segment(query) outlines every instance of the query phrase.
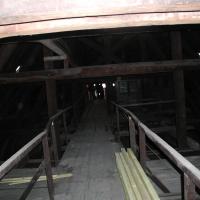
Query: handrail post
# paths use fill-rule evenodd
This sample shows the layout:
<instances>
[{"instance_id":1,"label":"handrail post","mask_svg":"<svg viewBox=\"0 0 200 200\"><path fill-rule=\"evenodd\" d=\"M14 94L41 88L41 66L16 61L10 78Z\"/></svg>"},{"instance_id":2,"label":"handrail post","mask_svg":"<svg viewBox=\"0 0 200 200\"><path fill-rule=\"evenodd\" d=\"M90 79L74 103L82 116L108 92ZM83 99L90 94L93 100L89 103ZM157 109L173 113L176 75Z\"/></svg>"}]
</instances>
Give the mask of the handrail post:
<instances>
[{"instance_id":1,"label":"handrail post","mask_svg":"<svg viewBox=\"0 0 200 200\"><path fill-rule=\"evenodd\" d=\"M63 116L63 122L65 135L66 137L65 136L66 140L66 144L67 142L67 138L68 140L67 133L68 135L68 130L66 122L66 113L64 111Z\"/></svg>"},{"instance_id":2,"label":"handrail post","mask_svg":"<svg viewBox=\"0 0 200 200\"><path fill-rule=\"evenodd\" d=\"M190 178L185 172L184 175L184 200L195 200L195 195L196 197L195 193L196 195L195 189L195 185Z\"/></svg>"},{"instance_id":3,"label":"handrail post","mask_svg":"<svg viewBox=\"0 0 200 200\"><path fill-rule=\"evenodd\" d=\"M116 105L116 119L117 133L117 141L120 141L120 124L119 113L119 109Z\"/></svg>"},{"instance_id":4,"label":"handrail post","mask_svg":"<svg viewBox=\"0 0 200 200\"><path fill-rule=\"evenodd\" d=\"M136 137L136 132L135 125L133 121L130 116L128 117L129 121L129 127L130 141L130 146L132 150L133 150L135 154L137 154L137 150Z\"/></svg>"},{"instance_id":5,"label":"handrail post","mask_svg":"<svg viewBox=\"0 0 200 200\"><path fill-rule=\"evenodd\" d=\"M144 130L140 127L140 124L138 125L139 127L138 126L139 130L139 158L140 162L144 169L146 167L146 163L145 162L147 157L146 152L146 138Z\"/></svg>"},{"instance_id":6,"label":"handrail post","mask_svg":"<svg viewBox=\"0 0 200 200\"><path fill-rule=\"evenodd\" d=\"M47 180L47 184L49 195L50 200L54 200L54 189L53 180L52 173L51 164L50 155L48 141L48 134L43 138L42 143L43 147L44 159L45 165L45 169Z\"/></svg>"},{"instance_id":7,"label":"handrail post","mask_svg":"<svg viewBox=\"0 0 200 200\"><path fill-rule=\"evenodd\" d=\"M52 121L50 130L51 132L52 140L53 152L55 163L55 165L58 163L59 157L58 153L57 140L55 128L54 121L53 123Z\"/></svg>"}]
</instances>

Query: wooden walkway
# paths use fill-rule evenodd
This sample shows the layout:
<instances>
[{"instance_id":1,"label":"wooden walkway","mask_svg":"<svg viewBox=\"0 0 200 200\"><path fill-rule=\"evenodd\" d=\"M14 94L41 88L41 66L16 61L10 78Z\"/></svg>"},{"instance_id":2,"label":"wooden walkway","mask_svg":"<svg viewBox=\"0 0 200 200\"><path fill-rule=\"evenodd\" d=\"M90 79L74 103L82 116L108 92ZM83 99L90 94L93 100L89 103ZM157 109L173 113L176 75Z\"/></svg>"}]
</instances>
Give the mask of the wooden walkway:
<instances>
[{"instance_id":1,"label":"wooden walkway","mask_svg":"<svg viewBox=\"0 0 200 200\"><path fill-rule=\"evenodd\" d=\"M88 109L85 113L80 124L78 131L74 135L61 161L59 166L62 167L71 168L73 175L74 176L61 187L65 187L65 192L67 199L74 200L123 200L123 191L121 183L117 172L115 158L115 152L119 151L120 145L114 142L114 138L109 129L109 121L108 117L106 113L106 107L103 101L95 101Z\"/></svg>"},{"instance_id":2,"label":"wooden walkway","mask_svg":"<svg viewBox=\"0 0 200 200\"><path fill-rule=\"evenodd\" d=\"M124 198L123 188L117 171L115 159L115 152L120 150L120 145L114 142L114 137L109 129L109 120L106 111L106 107L104 101L96 101L88 107L83 116L77 131L72 135L71 140L58 166L54 171L54 174L65 175L70 177L60 178L56 179L55 184L55 199L58 200L123 200ZM18 184L11 185L8 183L0 184L0 200L14 200L18 199L21 193L27 184L19 182ZM45 181L39 181L34 188L28 198L28 200L48 200L48 195ZM14 178L31 176L35 169L18 169L12 171L6 178Z\"/></svg>"},{"instance_id":3,"label":"wooden walkway","mask_svg":"<svg viewBox=\"0 0 200 200\"><path fill-rule=\"evenodd\" d=\"M77 131L71 136L71 140L58 166L53 170L53 174L61 175L54 180L55 186L55 200L124 200L124 194L120 179L117 171L115 159L115 152L120 152L120 144L115 142L114 137L109 128L109 120L106 111L106 106L104 101L96 101L88 107L83 116ZM179 199L180 189L180 176L166 160L153 160L146 163L154 175L161 180L174 195L175 196L164 198L165 194L157 187L155 187L162 200ZM0 200L15 200L19 198L22 191L28 183L23 179L33 175L35 169L15 169L2 180L8 180L7 182L1 183L0 181ZM30 200L48 200L48 194L45 181L42 180L37 182L37 183L27 199ZM200 157L197 156L188 158L192 163L199 168ZM17 182L14 178L20 178ZM8 178L12 178L10 182Z\"/></svg>"}]
</instances>

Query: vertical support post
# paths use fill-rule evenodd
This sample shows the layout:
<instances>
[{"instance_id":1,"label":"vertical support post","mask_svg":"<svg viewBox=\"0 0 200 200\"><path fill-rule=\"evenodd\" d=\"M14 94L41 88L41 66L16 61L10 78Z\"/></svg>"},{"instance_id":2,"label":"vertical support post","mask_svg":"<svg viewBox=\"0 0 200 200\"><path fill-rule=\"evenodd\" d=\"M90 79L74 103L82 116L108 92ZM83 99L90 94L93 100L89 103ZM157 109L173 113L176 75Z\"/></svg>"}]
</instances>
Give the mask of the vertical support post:
<instances>
[{"instance_id":1,"label":"vertical support post","mask_svg":"<svg viewBox=\"0 0 200 200\"><path fill-rule=\"evenodd\" d=\"M67 142L68 139L68 135L67 137L68 131L66 120L66 113L64 111L63 116L63 121L64 129L66 137L66 144L68 141Z\"/></svg>"},{"instance_id":2,"label":"vertical support post","mask_svg":"<svg viewBox=\"0 0 200 200\"><path fill-rule=\"evenodd\" d=\"M197 199L194 197L196 196L195 185L192 181L187 174L184 173L184 200L193 200Z\"/></svg>"},{"instance_id":3,"label":"vertical support post","mask_svg":"<svg viewBox=\"0 0 200 200\"><path fill-rule=\"evenodd\" d=\"M72 84L72 97L73 111L73 118L74 126L77 127L78 123L78 115L77 110L78 112L77 103L78 98L77 95L77 91L78 93L77 88L78 90L77 83L75 82L73 83Z\"/></svg>"},{"instance_id":4,"label":"vertical support post","mask_svg":"<svg viewBox=\"0 0 200 200\"><path fill-rule=\"evenodd\" d=\"M117 141L120 141L120 124L119 111L118 107L116 105L116 121L117 133L116 137Z\"/></svg>"},{"instance_id":5,"label":"vertical support post","mask_svg":"<svg viewBox=\"0 0 200 200\"><path fill-rule=\"evenodd\" d=\"M186 123L186 115L185 98L184 79L184 74L183 70L175 70L173 73L174 82L174 86L176 103L176 130L178 147L181 149L183 149L187 146L187 142ZM177 31L173 31L175 32L171 32L171 49L172 59L182 59L182 49L181 36L181 32Z\"/></svg>"},{"instance_id":6,"label":"vertical support post","mask_svg":"<svg viewBox=\"0 0 200 200\"><path fill-rule=\"evenodd\" d=\"M45 81L46 87L47 104L48 106L48 114L49 118L56 114L57 110L57 102L56 85L56 81L54 80L47 80ZM52 144L58 143L56 144L57 145L53 145L53 149L54 159L59 158L60 154L61 154L61 150L60 139L59 134L58 125L55 125L55 138L51 138L52 140ZM45 62L44 64L45 69L52 69L53 67L53 63L49 63L49 61L47 66L47 62ZM44 47L44 56L52 55L52 53L48 51ZM54 155L56 154L56 151L58 155ZM56 146L57 149L55 149L55 146ZM57 162L55 159L55 163Z\"/></svg>"},{"instance_id":7,"label":"vertical support post","mask_svg":"<svg viewBox=\"0 0 200 200\"><path fill-rule=\"evenodd\" d=\"M64 59L64 67L65 69L69 68L69 60L68 59Z\"/></svg>"},{"instance_id":8,"label":"vertical support post","mask_svg":"<svg viewBox=\"0 0 200 200\"><path fill-rule=\"evenodd\" d=\"M57 110L57 101L56 94L57 96L56 91L56 81L54 80L46 80L46 91L47 97L48 109L48 113L49 117L54 116L52 115L56 114Z\"/></svg>"},{"instance_id":9,"label":"vertical support post","mask_svg":"<svg viewBox=\"0 0 200 200\"><path fill-rule=\"evenodd\" d=\"M146 35L144 34L140 34L139 36L138 34L139 40L139 45L140 57L140 61L143 62L147 60L148 60L147 47L147 42ZM145 93L145 87L147 79L146 77L143 77L140 79L141 93L140 95L141 99L144 99L146 94Z\"/></svg>"},{"instance_id":10,"label":"vertical support post","mask_svg":"<svg viewBox=\"0 0 200 200\"><path fill-rule=\"evenodd\" d=\"M136 136L136 132L135 125L133 121L130 116L128 117L129 121L129 126L130 140L130 146L132 150L133 150L136 155L137 155L137 151Z\"/></svg>"},{"instance_id":11,"label":"vertical support post","mask_svg":"<svg viewBox=\"0 0 200 200\"><path fill-rule=\"evenodd\" d=\"M48 141L48 135L47 135L43 138L42 142L43 148L44 157L45 169L47 180L47 184L49 195L50 200L54 200L54 189L53 180L52 173L51 164L50 155Z\"/></svg>"},{"instance_id":12,"label":"vertical support post","mask_svg":"<svg viewBox=\"0 0 200 200\"><path fill-rule=\"evenodd\" d=\"M146 138L145 134L143 130L140 126L139 124L139 159L142 166L144 168L146 167L146 163L145 162L147 157L146 152Z\"/></svg>"},{"instance_id":13,"label":"vertical support post","mask_svg":"<svg viewBox=\"0 0 200 200\"><path fill-rule=\"evenodd\" d=\"M56 132L55 127L55 125L52 121L51 127L51 131L50 129L51 133L52 143L53 148L53 152L55 165L57 165L59 159L58 148Z\"/></svg>"},{"instance_id":14,"label":"vertical support post","mask_svg":"<svg viewBox=\"0 0 200 200\"><path fill-rule=\"evenodd\" d=\"M120 85L121 77L117 77L116 85L115 89L116 87L116 102L119 103L120 101Z\"/></svg>"}]
</instances>

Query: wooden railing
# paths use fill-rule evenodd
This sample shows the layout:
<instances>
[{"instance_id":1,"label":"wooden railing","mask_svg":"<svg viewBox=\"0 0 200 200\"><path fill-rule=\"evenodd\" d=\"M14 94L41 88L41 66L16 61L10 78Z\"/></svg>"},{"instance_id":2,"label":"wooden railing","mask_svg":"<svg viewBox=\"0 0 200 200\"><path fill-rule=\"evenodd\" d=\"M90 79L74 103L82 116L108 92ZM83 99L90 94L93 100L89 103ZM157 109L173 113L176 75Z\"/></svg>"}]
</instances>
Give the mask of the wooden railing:
<instances>
[{"instance_id":1,"label":"wooden railing","mask_svg":"<svg viewBox=\"0 0 200 200\"><path fill-rule=\"evenodd\" d=\"M0 166L0 180L4 178L7 173L8 173L17 165L35 148L40 144L41 144L42 142L44 159L43 160L40 164L38 168L32 178L30 182L24 191L19 199L20 200L25 200L35 184L44 170L46 174L48 191L50 200L54 200L54 188L52 174L51 162L49 145L48 142L48 136L50 136L52 141L54 158L58 161L57 142L57 137L55 127L55 121L62 117L62 121L64 128L65 133L67 133L66 114L71 108L72 110L72 106L70 106L60 111L50 118L43 132L42 132L35 137L12 156L7 160Z\"/></svg>"},{"instance_id":2,"label":"wooden railing","mask_svg":"<svg viewBox=\"0 0 200 200\"><path fill-rule=\"evenodd\" d=\"M39 134L24 146L13 155L0 166L0 180L4 178L5 175L9 172L18 164L36 147L41 143L42 143L43 149L44 159L41 163L39 167L26 188L19 199L20 200L25 200L28 195L37 181L41 174L43 170L44 169L45 169L47 180L47 184L49 195L50 200L54 200L54 190L52 174L51 164L49 147L48 142L48 132L45 128L45 130Z\"/></svg>"},{"instance_id":3,"label":"wooden railing","mask_svg":"<svg viewBox=\"0 0 200 200\"><path fill-rule=\"evenodd\" d=\"M194 200L196 195L196 191L195 189L196 187L200 188L200 170L197 168L190 162L186 159L167 143L161 138L151 130L136 117L132 112L125 108L113 102L110 103L115 106L115 108L117 119L116 118L117 124L117 129L119 133L119 126L120 128L119 121L119 111L124 112L127 116L129 122L130 142L131 147L136 154L138 153L139 160L144 169L146 166L146 160L147 156L146 149L146 137L152 142L154 143L156 147L160 149L165 155L177 168L181 170L182 173L184 178L183 179L184 182L183 187L183 195L185 200ZM136 135L138 135L139 140L137 145L136 139Z\"/></svg>"},{"instance_id":4,"label":"wooden railing","mask_svg":"<svg viewBox=\"0 0 200 200\"><path fill-rule=\"evenodd\" d=\"M50 133L52 144L52 148L54 159L54 163L57 164L59 160L58 144L59 144L58 140L60 140L59 135L59 133L56 133L58 128L58 124L56 127L56 123L60 120L61 124L60 124L59 123L59 128L61 128L61 125L62 124L63 125L66 139L64 140L67 140L67 136L68 130L66 122L66 112L67 112L73 108L72 106L68 106L68 107L62 110L61 110L51 117L48 122L46 126L46 130Z\"/></svg>"}]
</instances>

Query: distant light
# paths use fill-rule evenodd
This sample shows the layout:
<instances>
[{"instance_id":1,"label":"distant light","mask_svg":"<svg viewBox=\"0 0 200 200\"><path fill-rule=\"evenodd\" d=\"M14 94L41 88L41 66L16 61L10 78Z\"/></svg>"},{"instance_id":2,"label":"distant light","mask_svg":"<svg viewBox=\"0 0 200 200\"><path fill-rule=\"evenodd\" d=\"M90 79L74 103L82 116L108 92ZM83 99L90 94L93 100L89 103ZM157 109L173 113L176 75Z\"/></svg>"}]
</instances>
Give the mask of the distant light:
<instances>
[{"instance_id":1,"label":"distant light","mask_svg":"<svg viewBox=\"0 0 200 200\"><path fill-rule=\"evenodd\" d=\"M112 86L115 87L115 83L112 83Z\"/></svg>"},{"instance_id":2,"label":"distant light","mask_svg":"<svg viewBox=\"0 0 200 200\"><path fill-rule=\"evenodd\" d=\"M99 87L101 85L99 82Z\"/></svg>"},{"instance_id":3,"label":"distant light","mask_svg":"<svg viewBox=\"0 0 200 200\"><path fill-rule=\"evenodd\" d=\"M106 83L102 83L102 87L105 88L106 88Z\"/></svg>"},{"instance_id":4,"label":"distant light","mask_svg":"<svg viewBox=\"0 0 200 200\"><path fill-rule=\"evenodd\" d=\"M200 52L197 52L197 53L200 58Z\"/></svg>"},{"instance_id":5,"label":"distant light","mask_svg":"<svg viewBox=\"0 0 200 200\"><path fill-rule=\"evenodd\" d=\"M94 88L96 85L97 84L93 84Z\"/></svg>"},{"instance_id":6,"label":"distant light","mask_svg":"<svg viewBox=\"0 0 200 200\"><path fill-rule=\"evenodd\" d=\"M18 66L16 69L16 73L18 73L20 70L21 66Z\"/></svg>"},{"instance_id":7,"label":"distant light","mask_svg":"<svg viewBox=\"0 0 200 200\"><path fill-rule=\"evenodd\" d=\"M100 97L100 92L99 95Z\"/></svg>"},{"instance_id":8,"label":"distant light","mask_svg":"<svg viewBox=\"0 0 200 200\"><path fill-rule=\"evenodd\" d=\"M90 85L86 84L86 88L89 88L89 86Z\"/></svg>"}]
</instances>

